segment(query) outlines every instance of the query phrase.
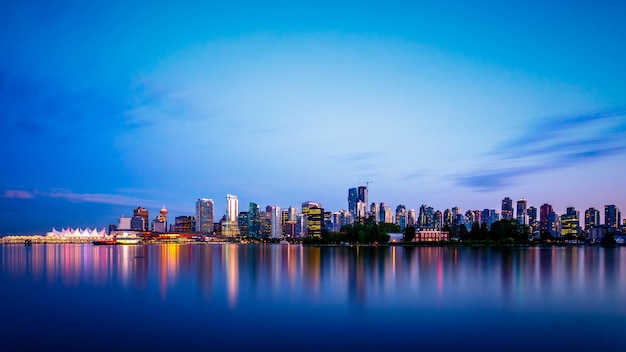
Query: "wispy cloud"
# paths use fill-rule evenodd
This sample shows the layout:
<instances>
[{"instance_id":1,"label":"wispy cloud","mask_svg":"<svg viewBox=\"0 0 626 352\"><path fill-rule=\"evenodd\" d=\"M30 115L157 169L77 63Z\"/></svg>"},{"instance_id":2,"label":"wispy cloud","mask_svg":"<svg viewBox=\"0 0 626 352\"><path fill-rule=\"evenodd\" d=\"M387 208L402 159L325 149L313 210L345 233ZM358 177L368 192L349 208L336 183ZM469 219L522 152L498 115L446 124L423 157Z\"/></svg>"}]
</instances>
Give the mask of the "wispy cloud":
<instances>
[{"instance_id":1,"label":"wispy cloud","mask_svg":"<svg viewBox=\"0 0 626 352\"><path fill-rule=\"evenodd\" d=\"M3 198L26 199L31 199L37 197L45 197L62 199L73 202L84 202L116 205L131 206L140 206L158 207L161 205L156 201L129 196L113 194L93 193L76 193L66 189L52 189L48 191L43 191L35 190L29 191L8 189L3 192Z\"/></svg>"},{"instance_id":2,"label":"wispy cloud","mask_svg":"<svg viewBox=\"0 0 626 352\"><path fill-rule=\"evenodd\" d=\"M495 190L512 185L519 177L548 170L557 169L624 152L626 151L626 109L615 109L584 114L543 119L532 124L519 136L513 138L497 147L486 155L490 161L480 169L476 169L453 177L458 184L481 191Z\"/></svg>"},{"instance_id":3,"label":"wispy cloud","mask_svg":"<svg viewBox=\"0 0 626 352\"><path fill-rule=\"evenodd\" d=\"M3 195L4 198L25 199L30 199L34 198L34 195L30 192L22 190L16 190L6 189Z\"/></svg>"}]
</instances>

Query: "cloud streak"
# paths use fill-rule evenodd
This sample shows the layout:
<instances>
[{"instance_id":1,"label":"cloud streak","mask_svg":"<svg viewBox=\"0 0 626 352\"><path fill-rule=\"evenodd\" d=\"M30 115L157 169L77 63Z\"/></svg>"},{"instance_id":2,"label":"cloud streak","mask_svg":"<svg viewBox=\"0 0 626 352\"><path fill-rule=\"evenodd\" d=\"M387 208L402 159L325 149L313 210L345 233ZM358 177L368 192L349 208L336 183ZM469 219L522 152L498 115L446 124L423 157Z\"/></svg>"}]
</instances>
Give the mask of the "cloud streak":
<instances>
[{"instance_id":1,"label":"cloud streak","mask_svg":"<svg viewBox=\"0 0 626 352\"><path fill-rule=\"evenodd\" d=\"M486 155L489 159L489 164L479 170L472 170L466 173L452 176L459 185L481 191L497 190L514 184L519 177L554 169L558 169L625 152L626 148L626 109L615 109L555 118L547 118L530 125L527 130L518 137L499 145Z\"/></svg>"},{"instance_id":2,"label":"cloud streak","mask_svg":"<svg viewBox=\"0 0 626 352\"><path fill-rule=\"evenodd\" d=\"M155 201L129 196L113 194L93 193L76 193L66 189L52 189L48 191L41 191L35 190L31 191L7 189L3 194L3 198L22 199L32 199L36 197L44 197L62 199L73 202L83 202L104 204L128 206L140 206L158 207L162 205Z\"/></svg>"}]
</instances>

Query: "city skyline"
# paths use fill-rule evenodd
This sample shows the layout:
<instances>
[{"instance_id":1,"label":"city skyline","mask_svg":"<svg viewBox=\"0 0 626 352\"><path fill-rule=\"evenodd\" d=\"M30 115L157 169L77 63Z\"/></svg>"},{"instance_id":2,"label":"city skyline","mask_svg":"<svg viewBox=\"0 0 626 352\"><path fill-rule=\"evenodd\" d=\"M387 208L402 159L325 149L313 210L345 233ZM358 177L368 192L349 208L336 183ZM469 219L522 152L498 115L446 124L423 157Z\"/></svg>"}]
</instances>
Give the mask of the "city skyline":
<instances>
[{"instance_id":1,"label":"city skyline","mask_svg":"<svg viewBox=\"0 0 626 352\"><path fill-rule=\"evenodd\" d=\"M528 207L550 203L560 216L571 206L581 212L611 204L625 210L626 104L625 78L626 40L626 5L610 1L564 5L556 1L533 4L514 2L439 2L430 5L395 2L238 3L188 2L60 2L21 1L0 3L0 123L5 170L0 176L0 234L47 232L52 226L100 227L139 206L156 215L164 203L171 217L195 214L197 198L213 198L216 219L226 208L225 194L236 194L243 206L251 202L284 208L308 201L321 203L325 209L347 209L347 189L368 185L366 208L374 201L416 209L423 203L441 211L456 206L466 209L499 209L502 198L528 199Z\"/></svg>"}]
</instances>

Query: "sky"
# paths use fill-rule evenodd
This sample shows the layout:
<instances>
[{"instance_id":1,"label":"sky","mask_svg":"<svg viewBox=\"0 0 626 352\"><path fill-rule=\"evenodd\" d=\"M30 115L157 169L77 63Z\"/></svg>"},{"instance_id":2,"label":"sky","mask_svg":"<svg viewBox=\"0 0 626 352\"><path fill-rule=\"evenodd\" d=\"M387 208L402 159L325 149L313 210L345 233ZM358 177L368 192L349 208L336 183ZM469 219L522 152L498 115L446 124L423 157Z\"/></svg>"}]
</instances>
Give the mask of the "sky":
<instances>
[{"instance_id":1,"label":"sky","mask_svg":"<svg viewBox=\"0 0 626 352\"><path fill-rule=\"evenodd\" d=\"M561 214L571 205L580 210L612 204L626 210L626 45L626 3L612 1L466 1L226 1L0 1L0 147L4 150L0 175L0 234L44 233L54 227L105 227L139 206L148 208L152 219L164 204L172 217L193 214L198 197L213 198L218 220L225 212L227 194L238 195L240 211L247 210L249 202L284 207L314 200L332 212L347 208L348 189L369 183L369 201L417 208L424 203L438 209L500 209L502 198L527 198L529 207L549 203Z\"/></svg>"}]
</instances>

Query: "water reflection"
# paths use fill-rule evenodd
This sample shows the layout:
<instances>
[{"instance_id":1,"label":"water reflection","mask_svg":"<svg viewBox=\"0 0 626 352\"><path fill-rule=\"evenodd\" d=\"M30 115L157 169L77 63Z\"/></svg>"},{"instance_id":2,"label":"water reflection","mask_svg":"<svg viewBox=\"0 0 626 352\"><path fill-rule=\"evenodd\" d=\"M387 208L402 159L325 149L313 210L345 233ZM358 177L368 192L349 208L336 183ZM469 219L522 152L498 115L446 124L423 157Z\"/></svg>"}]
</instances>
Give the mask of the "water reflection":
<instances>
[{"instance_id":1,"label":"water reflection","mask_svg":"<svg viewBox=\"0 0 626 352\"><path fill-rule=\"evenodd\" d=\"M173 293L178 297L194 291L203 302L225 302L230 309L237 309L242 303L259 302L277 304L288 302L315 306L330 305L378 308L403 304L422 308L475 306L560 307L578 303L585 309L604 309L599 302L608 299L620 300L610 309L614 312L626 313L626 307L622 299L626 294L626 249L580 248L540 248L518 249L474 248L332 247L308 247L284 245L187 245L99 246L66 244L62 245L34 245L30 247L7 245L0 247L0 269L3 277L25 279L68 287L106 287L110 285L129 287L147 294L157 291L159 300L168 301Z\"/></svg>"}]
</instances>

